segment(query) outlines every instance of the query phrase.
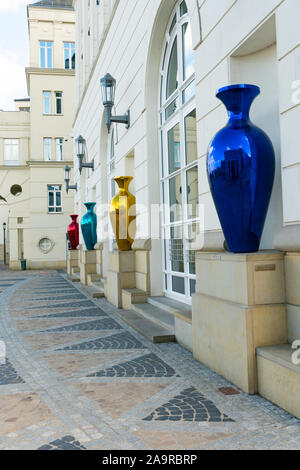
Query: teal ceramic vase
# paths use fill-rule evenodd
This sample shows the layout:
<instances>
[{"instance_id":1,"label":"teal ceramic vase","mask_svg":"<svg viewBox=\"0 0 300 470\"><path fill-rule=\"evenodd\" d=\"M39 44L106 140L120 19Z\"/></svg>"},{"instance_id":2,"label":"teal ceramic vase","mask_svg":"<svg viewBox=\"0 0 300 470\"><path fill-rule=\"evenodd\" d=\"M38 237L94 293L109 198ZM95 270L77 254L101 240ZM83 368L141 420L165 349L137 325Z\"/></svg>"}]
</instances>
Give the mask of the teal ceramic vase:
<instances>
[{"instance_id":1,"label":"teal ceramic vase","mask_svg":"<svg viewBox=\"0 0 300 470\"><path fill-rule=\"evenodd\" d=\"M84 204L87 209L87 213L82 217L81 222L81 228L86 247L86 249L90 251L93 250L97 242L97 217L95 213L94 214L94 210L96 203L89 202Z\"/></svg>"}]
</instances>

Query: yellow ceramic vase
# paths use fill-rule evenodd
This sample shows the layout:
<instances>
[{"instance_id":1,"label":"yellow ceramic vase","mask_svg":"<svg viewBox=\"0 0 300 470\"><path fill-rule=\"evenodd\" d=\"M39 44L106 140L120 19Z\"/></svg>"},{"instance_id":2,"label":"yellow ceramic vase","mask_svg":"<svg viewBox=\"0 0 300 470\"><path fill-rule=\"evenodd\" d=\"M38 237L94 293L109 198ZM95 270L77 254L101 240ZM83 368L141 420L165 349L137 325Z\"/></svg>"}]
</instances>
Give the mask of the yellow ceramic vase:
<instances>
[{"instance_id":1,"label":"yellow ceramic vase","mask_svg":"<svg viewBox=\"0 0 300 470\"><path fill-rule=\"evenodd\" d=\"M128 176L123 176L114 178L119 187L119 192L112 200L110 206L110 218L116 239L118 247L120 251L130 251L134 240L136 229L136 216L135 209L136 199L129 191L128 187L133 178Z\"/></svg>"}]
</instances>

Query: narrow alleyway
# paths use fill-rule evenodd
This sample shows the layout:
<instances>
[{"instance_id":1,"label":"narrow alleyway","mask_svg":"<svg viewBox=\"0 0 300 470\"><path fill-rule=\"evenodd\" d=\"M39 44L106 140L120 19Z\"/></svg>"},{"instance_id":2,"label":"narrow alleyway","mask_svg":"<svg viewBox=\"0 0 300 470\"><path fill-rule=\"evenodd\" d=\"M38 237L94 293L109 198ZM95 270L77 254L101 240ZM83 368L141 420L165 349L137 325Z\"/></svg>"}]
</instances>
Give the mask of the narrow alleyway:
<instances>
[{"instance_id":1,"label":"narrow alleyway","mask_svg":"<svg viewBox=\"0 0 300 470\"><path fill-rule=\"evenodd\" d=\"M78 284L70 283L63 272L12 272L0 270L0 339L6 344L7 360L0 365L0 449L180 449L289 449L300 448L300 421L258 396L247 396L194 360L191 354L176 344L154 345L134 331L114 314L116 310L106 300L89 298Z\"/></svg>"}]
</instances>

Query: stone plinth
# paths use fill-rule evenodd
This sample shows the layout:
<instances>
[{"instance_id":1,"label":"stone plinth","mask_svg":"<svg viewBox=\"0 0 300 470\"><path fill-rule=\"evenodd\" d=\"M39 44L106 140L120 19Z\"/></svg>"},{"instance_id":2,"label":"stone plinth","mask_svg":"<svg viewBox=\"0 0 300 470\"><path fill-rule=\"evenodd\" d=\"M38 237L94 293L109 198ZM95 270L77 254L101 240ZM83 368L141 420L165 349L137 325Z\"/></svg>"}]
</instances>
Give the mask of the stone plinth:
<instances>
[{"instance_id":1,"label":"stone plinth","mask_svg":"<svg viewBox=\"0 0 300 470\"><path fill-rule=\"evenodd\" d=\"M103 244L99 243L95 245L95 250L85 250L81 249L80 252L80 280L83 285L88 285L89 281L88 277L91 274L102 274L102 256Z\"/></svg>"},{"instance_id":2,"label":"stone plinth","mask_svg":"<svg viewBox=\"0 0 300 470\"><path fill-rule=\"evenodd\" d=\"M70 275L74 274L73 273L73 268L78 268L79 266L79 259L80 251L78 250L70 250L68 251L67 264L67 273Z\"/></svg>"},{"instance_id":3,"label":"stone plinth","mask_svg":"<svg viewBox=\"0 0 300 470\"><path fill-rule=\"evenodd\" d=\"M196 253L196 272L197 278L196 293L193 297L193 353L195 358L248 393L252 394L258 391L257 382L256 347L268 346L286 343L287 337L284 268L284 254L273 251L266 251L252 254L210 253Z\"/></svg>"},{"instance_id":4,"label":"stone plinth","mask_svg":"<svg viewBox=\"0 0 300 470\"><path fill-rule=\"evenodd\" d=\"M288 329L288 338L290 342L300 339L300 252L287 252L285 258L285 267L286 287L287 307Z\"/></svg>"},{"instance_id":5,"label":"stone plinth","mask_svg":"<svg viewBox=\"0 0 300 470\"><path fill-rule=\"evenodd\" d=\"M107 275L107 280L105 284L105 294L108 301L118 308L122 308L122 289L128 289L135 288L135 251L116 251L109 253L109 265Z\"/></svg>"}]
</instances>

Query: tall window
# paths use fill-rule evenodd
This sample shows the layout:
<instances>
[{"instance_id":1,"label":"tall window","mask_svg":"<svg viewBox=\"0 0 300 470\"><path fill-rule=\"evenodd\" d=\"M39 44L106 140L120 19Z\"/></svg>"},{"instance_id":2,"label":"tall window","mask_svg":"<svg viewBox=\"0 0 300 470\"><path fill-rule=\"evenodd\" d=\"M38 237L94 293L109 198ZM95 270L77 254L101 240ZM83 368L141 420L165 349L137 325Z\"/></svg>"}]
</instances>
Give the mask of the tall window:
<instances>
[{"instance_id":1,"label":"tall window","mask_svg":"<svg viewBox=\"0 0 300 470\"><path fill-rule=\"evenodd\" d=\"M161 184L162 200L170 207L163 213L163 226L162 230L163 248L164 290L167 295L180 299L189 303L195 290L195 253L189 249L189 243L199 222L197 211L198 197L198 170L196 129L194 53L192 46L192 37L187 8L185 1L181 1L171 16L167 31L161 62L159 88L159 108L161 168Z\"/></svg>"},{"instance_id":2,"label":"tall window","mask_svg":"<svg viewBox=\"0 0 300 470\"><path fill-rule=\"evenodd\" d=\"M40 67L43 68L53 68L53 42L51 41L40 41Z\"/></svg>"},{"instance_id":3,"label":"tall window","mask_svg":"<svg viewBox=\"0 0 300 470\"><path fill-rule=\"evenodd\" d=\"M50 138L44 138L44 160L47 161L51 161L52 157L52 139Z\"/></svg>"},{"instance_id":4,"label":"tall window","mask_svg":"<svg viewBox=\"0 0 300 470\"><path fill-rule=\"evenodd\" d=\"M62 92L55 92L56 111L56 114L62 114Z\"/></svg>"},{"instance_id":5,"label":"tall window","mask_svg":"<svg viewBox=\"0 0 300 470\"><path fill-rule=\"evenodd\" d=\"M48 185L48 212L51 213L61 213L62 211L62 202L61 189L61 185Z\"/></svg>"},{"instance_id":6,"label":"tall window","mask_svg":"<svg viewBox=\"0 0 300 470\"><path fill-rule=\"evenodd\" d=\"M43 94L43 102L44 114L51 114L51 92L49 91L44 91Z\"/></svg>"},{"instance_id":7,"label":"tall window","mask_svg":"<svg viewBox=\"0 0 300 470\"><path fill-rule=\"evenodd\" d=\"M65 69L75 69L75 43L73 42L65 42L64 45L64 53Z\"/></svg>"},{"instance_id":8,"label":"tall window","mask_svg":"<svg viewBox=\"0 0 300 470\"><path fill-rule=\"evenodd\" d=\"M17 139L4 139L4 161L5 165L19 165L19 140Z\"/></svg>"},{"instance_id":9,"label":"tall window","mask_svg":"<svg viewBox=\"0 0 300 470\"><path fill-rule=\"evenodd\" d=\"M56 160L58 161L62 161L63 159L63 138L56 138Z\"/></svg>"}]
</instances>

